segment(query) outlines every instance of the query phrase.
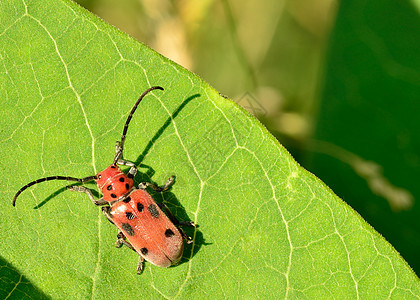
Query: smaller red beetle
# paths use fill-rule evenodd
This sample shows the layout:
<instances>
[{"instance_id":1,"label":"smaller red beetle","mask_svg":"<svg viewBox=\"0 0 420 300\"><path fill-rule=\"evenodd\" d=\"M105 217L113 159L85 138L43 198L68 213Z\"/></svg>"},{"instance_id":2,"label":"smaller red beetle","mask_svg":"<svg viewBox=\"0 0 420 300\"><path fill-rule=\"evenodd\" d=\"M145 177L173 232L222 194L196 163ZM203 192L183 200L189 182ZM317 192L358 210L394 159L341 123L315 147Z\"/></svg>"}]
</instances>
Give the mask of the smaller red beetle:
<instances>
[{"instance_id":1,"label":"smaller red beetle","mask_svg":"<svg viewBox=\"0 0 420 300\"><path fill-rule=\"evenodd\" d=\"M125 245L140 255L139 263L137 269L138 275L142 272L144 259L157 266L166 267L177 264L182 257L183 249L183 238L188 243L192 243L192 239L185 234L179 226L183 225L195 227L194 222L181 222L176 219L164 203L156 203L146 190L148 187L157 192L162 192L168 189L174 182L174 175L162 186L157 186L152 183L144 182L135 187L133 179L137 172L136 165L132 162L123 159L123 147L129 123L141 100L150 92L156 89L163 90L163 87L156 86L148 89L140 96L131 111L126 121L121 139L117 144L115 157L112 165L96 175L83 178L77 178L65 176L53 176L41 178L31 182L21 188L15 195L13 199L13 206L15 206L17 197L25 190L31 186L44 181L59 180L75 181L84 183L95 180L99 189L102 191L103 197L95 201L91 190L83 186L77 185L66 186L69 190L86 193L91 201L98 206L103 206L102 210L107 219L119 229L117 237L117 247ZM116 164L131 167L127 175Z\"/></svg>"}]
</instances>

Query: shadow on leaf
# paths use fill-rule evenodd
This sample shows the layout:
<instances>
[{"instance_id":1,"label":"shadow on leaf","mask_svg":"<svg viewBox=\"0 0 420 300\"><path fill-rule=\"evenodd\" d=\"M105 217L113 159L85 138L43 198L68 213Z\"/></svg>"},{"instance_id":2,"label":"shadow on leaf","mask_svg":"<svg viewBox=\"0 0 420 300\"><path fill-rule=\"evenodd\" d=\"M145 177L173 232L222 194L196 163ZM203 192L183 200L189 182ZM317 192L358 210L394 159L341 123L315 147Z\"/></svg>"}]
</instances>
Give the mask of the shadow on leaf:
<instances>
[{"instance_id":1,"label":"shadow on leaf","mask_svg":"<svg viewBox=\"0 0 420 300\"><path fill-rule=\"evenodd\" d=\"M9 263L0 256L0 299L52 299L41 291L24 276Z\"/></svg>"},{"instance_id":2,"label":"shadow on leaf","mask_svg":"<svg viewBox=\"0 0 420 300\"><path fill-rule=\"evenodd\" d=\"M168 117L164 124L162 126L148 143L143 152L137 159L134 163L138 166L140 166L142 161L144 158L148 153L152 147L153 145L167 128L185 106L192 100L201 96L200 94L194 94L183 101L170 117Z\"/></svg>"}]
</instances>

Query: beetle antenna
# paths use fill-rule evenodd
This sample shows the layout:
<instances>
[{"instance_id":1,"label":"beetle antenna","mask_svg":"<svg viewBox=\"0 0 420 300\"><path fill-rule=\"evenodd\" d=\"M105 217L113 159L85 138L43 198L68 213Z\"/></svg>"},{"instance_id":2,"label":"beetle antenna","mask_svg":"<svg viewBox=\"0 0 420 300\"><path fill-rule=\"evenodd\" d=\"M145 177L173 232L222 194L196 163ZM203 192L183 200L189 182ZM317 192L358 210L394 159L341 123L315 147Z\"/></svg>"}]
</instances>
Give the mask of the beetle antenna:
<instances>
[{"instance_id":1,"label":"beetle antenna","mask_svg":"<svg viewBox=\"0 0 420 300\"><path fill-rule=\"evenodd\" d=\"M123 133L120 141L117 146L119 147L118 151L115 156L114 161L114 166L116 164L119 158L121 158L124 144L128 127L133 115L135 112L139 104L146 95L150 92L157 89L161 90L165 90L161 87L159 86L155 86L150 88L143 92L133 107L128 117L124 126Z\"/></svg>"},{"instance_id":2,"label":"beetle antenna","mask_svg":"<svg viewBox=\"0 0 420 300\"><path fill-rule=\"evenodd\" d=\"M58 180L75 181L82 183L88 182L92 180L97 179L96 175L92 176L90 176L83 178L77 178L66 176L53 176L41 178L33 181L29 183L24 186L17 192L13 198L13 203L12 201L13 206L15 206L16 200L19 195L25 190L30 187L36 184L46 181Z\"/></svg>"}]
</instances>

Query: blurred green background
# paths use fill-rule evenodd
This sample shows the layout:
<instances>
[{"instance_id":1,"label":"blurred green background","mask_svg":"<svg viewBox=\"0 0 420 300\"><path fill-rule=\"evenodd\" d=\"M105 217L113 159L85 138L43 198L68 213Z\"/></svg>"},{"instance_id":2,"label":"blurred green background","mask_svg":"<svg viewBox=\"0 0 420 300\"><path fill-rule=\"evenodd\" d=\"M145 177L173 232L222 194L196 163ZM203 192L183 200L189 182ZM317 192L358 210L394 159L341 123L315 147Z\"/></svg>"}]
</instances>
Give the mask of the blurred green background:
<instances>
[{"instance_id":1,"label":"blurred green background","mask_svg":"<svg viewBox=\"0 0 420 300\"><path fill-rule=\"evenodd\" d=\"M420 209L417 201L420 195L420 138L419 134L420 92L420 1L386 0L357 0L340 2L332 0L226 0L222 1L202 0L119 0L77 0L78 3L113 25L200 76L223 94L237 102L262 121L265 125L304 167L323 180L332 190L357 211L399 251L416 273L420 274Z\"/></svg>"}]
</instances>

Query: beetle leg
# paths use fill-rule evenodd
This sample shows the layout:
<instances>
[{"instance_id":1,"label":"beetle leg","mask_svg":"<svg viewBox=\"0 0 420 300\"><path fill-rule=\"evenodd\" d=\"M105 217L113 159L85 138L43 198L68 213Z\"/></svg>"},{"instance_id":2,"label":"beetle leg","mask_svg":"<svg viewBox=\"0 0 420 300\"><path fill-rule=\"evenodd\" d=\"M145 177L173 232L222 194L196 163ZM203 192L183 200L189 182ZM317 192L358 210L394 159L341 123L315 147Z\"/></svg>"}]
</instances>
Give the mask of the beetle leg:
<instances>
[{"instance_id":1,"label":"beetle leg","mask_svg":"<svg viewBox=\"0 0 420 300\"><path fill-rule=\"evenodd\" d=\"M117 247L121 247L123 245L127 246L129 248L137 253L137 252L133 246L127 241L125 236L121 231L117 234L117 238L116 245Z\"/></svg>"},{"instance_id":2,"label":"beetle leg","mask_svg":"<svg viewBox=\"0 0 420 300\"><path fill-rule=\"evenodd\" d=\"M117 164L126 166L130 166L130 169L127 175L130 178L134 178L137 172L137 167L133 162L127 161L121 158L119 158L117 162Z\"/></svg>"},{"instance_id":3,"label":"beetle leg","mask_svg":"<svg viewBox=\"0 0 420 300\"><path fill-rule=\"evenodd\" d=\"M137 274L139 275L143 272L144 266L144 259L140 254L139 258L139 262L137 268Z\"/></svg>"},{"instance_id":4,"label":"beetle leg","mask_svg":"<svg viewBox=\"0 0 420 300\"><path fill-rule=\"evenodd\" d=\"M118 234L117 233L116 247L119 248L124 244L123 239L124 235L120 230Z\"/></svg>"},{"instance_id":5,"label":"beetle leg","mask_svg":"<svg viewBox=\"0 0 420 300\"><path fill-rule=\"evenodd\" d=\"M193 242L193 238L187 235L183 230L183 229L178 226L177 227L182 236L186 242L188 244L194 243Z\"/></svg>"},{"instance_id":6,"label":"beetle leg","mask_svg":"<svg viewBox=\"0 0 420 300\"><path fill-rule=\"evenodd\" d=\"M186 242L188 244L194 243L193 242L193 238L187 235L183 230L183 229L178 226L176 226L179 231L181 234L183 238Z\"/></svg>"},{"instance_id":7,"label":"beetle leg","mask_svg":"<svg viewBox=\"0 0 420 300\"><path fill-rule=\"evenodd\" d=\"M102 198L97 199L99 200L95 200L91 190L83 186L73 185L69 185L71 186L67 186L66 188L71 191L80 192L86 193L89 198L92 202L94 204L98 206L102 206L107 204L109 202L107 202Z\"/></svg>"},{"instance_id":8,"label":"beetle leg","mask_svg":"<svg viewBox=\"0 0 420 300\"><path fill-rule=\"evenodd\" d=\"M125 160L121 158L119 158L117 162L117 164L121 165L128 166L132 167L137 168L135 164L133 162Z\"/></svg>"},{"instance_id":9,"label":"beetle leg","mask_svg":"<svg viewBox=\"0 0 420 300\"><path fill-rule=\"evenodd\" d=\"M119 247L123 246L121 245L126 245L127 247L131 249L137 253L137 252L133 246L127 241L125 235L120 231L117 236L116 246ZM139 275L142 273L144 265L144 259L140 254L139 257L139 262L137 268L137 274Z\"/></svg>"},{"instance_id":10,"label":"beetle leg","mask_svg":"<svg viewBox=\"0 0 420 300\"><path fill-rule=\"evenodd\" d=\"M149 187L155 191L158 192L162 192L167 190L175 181L175 177L174 175L170 177L164 185L160 186L158 186L152 183L148 182L143 182L139 184L138 188L143 190Z\"/></svg>"},{"instance_id":11,"label":"beetle leg","mask_svg":"<svg viewBox=\"0 0 420 300\"><path fill-rule=\"evenodd\" d=\"M117 141L116 143L115 150L116 152L114 160L114 164L122 165L131 167L127 175L130 178L134 178L137 172L137 167L134 163L123 159L123 149L120 141Z\"/></svg>"}]
</instances>

